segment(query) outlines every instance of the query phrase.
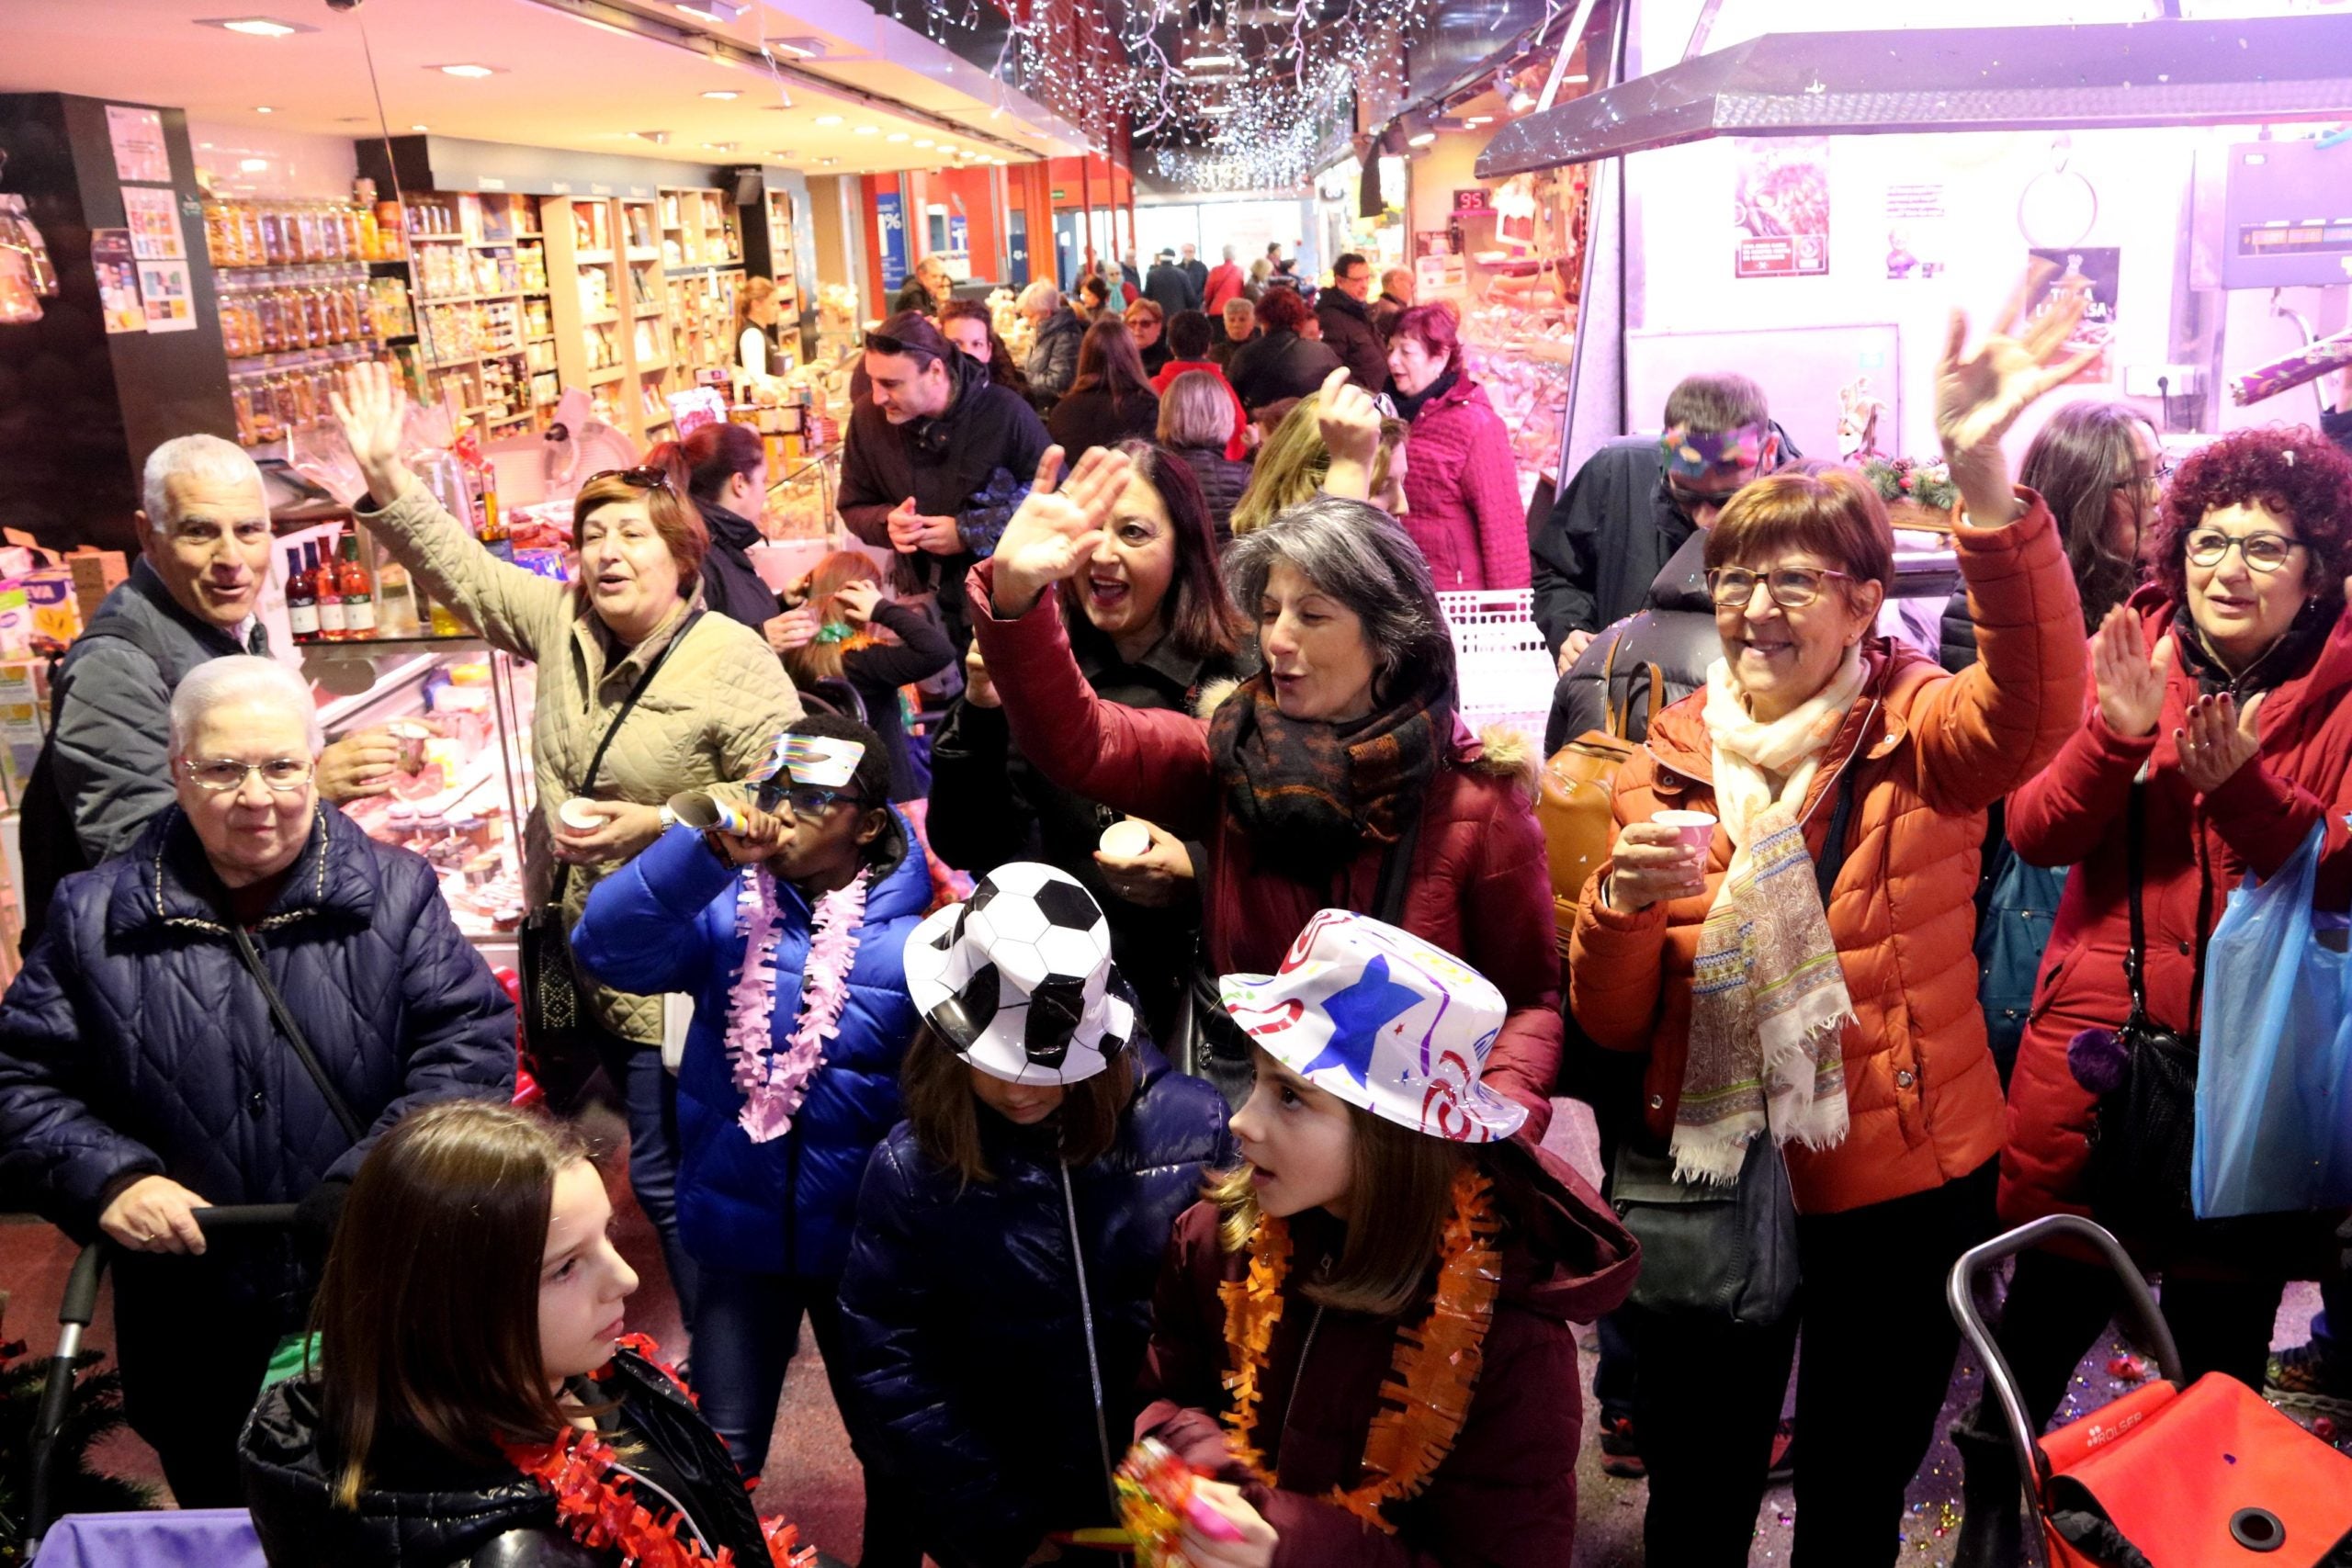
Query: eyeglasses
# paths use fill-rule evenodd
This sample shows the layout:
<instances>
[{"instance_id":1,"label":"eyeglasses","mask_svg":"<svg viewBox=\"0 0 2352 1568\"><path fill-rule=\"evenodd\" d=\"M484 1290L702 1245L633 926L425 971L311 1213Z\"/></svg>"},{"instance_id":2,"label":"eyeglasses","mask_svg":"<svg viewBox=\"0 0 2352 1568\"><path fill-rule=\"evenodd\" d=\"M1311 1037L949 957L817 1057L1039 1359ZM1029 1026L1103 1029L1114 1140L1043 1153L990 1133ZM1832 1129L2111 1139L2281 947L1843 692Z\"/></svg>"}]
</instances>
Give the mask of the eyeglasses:
<instances>
[{"instance_id":1,"label":"eyeglasses","mask_svg":"<svg viewBox=\"0 0 2352 1568\"><path fill-rule=\"evenodd\" d=\"M1669 477L1666 481L1669 500L1680 511L1688 514L1702 509L1721 510L1736 491L1705 491L1693 489Z\"/></svg>"},{"instance_id":2,"label":"eyeglasses","mask_svg":"<svg viewBox=\"0 0 2352 1568\"><path fill-rule=\"evenodd\" d=\"M1712 601L1718 608L1745 608L1751 603L1757 583L1762 582L1771 602L1786 610L1810 606L1818 598L1825 578L1853 581L1849 574L1828 569L1780 568L1760 573L1744 568L1712 569L1704 574Z\"/></svg>"},{"instance_id":3,"label":"eyeglasses","mask_svg":"<svg viewBox=\"0 0 2352 1568\"><path fill-rule=\"evenodd\" d=\"M2160 459L2152 471L2135 474L2128 479L2116 482L2111 488L2118 491L2137 488L2160 488L2169 481L2174 472L2175 465L2167 459Z\"/></svg>"},{"instance_id":4,"label":"eyeglasses","mask_svg":"<svg viewBox=\"0 0 2352 1568\"><path fill-rule=\"evenodd\" d=\"M268 790L288 794L301 788L312 778L316 765L312 759L277 758L255 763L225 758L186 761L182 766L187 778L199 789L215 794L242 789L249 776L258 773Z\"/></svg>"},{"instance_id":5,"label":"eyeglasses","mask_svg":"<svg viewBox=\"0 0 2352 1568\"><path fill-rule=\"evenodd\" d=\"M2234 537L2218 530L2207 529L2190 533L2186 542L2186 557L2191 564L2203 569L2219 568L2233 547L2239 550L2248 569L2267 574L2281 570L2295 550L2306 547L2301 542L2273 532L2258 532Z\"/></svg>"},{"instance_id":6,"label":"eyeglasses","mask_svg":"<svg viewBox=\"0 0 2352 1568\"><path fill-rule=\"evenodd\" d=\"M756 795L756 803L762 810L773 813L781 806L788 806L794 816L820 817L840 800L855 805L863 803L863 796L852 790L797 784L771 781L760 788Z\"/></svg>"},{"instance_id":7,"label":"eyeglasses","mask_svg":"<svg viewBox=\"0 0 2352 1568\"><path fill-rule=\"evenodd\" d=\"M606 479L616 479L634 488L667 491L671 489L671 481L665 470L654 468L635 468L604 470L590 476L587 484L592 485Z\"/></svg>"}]
</instances>

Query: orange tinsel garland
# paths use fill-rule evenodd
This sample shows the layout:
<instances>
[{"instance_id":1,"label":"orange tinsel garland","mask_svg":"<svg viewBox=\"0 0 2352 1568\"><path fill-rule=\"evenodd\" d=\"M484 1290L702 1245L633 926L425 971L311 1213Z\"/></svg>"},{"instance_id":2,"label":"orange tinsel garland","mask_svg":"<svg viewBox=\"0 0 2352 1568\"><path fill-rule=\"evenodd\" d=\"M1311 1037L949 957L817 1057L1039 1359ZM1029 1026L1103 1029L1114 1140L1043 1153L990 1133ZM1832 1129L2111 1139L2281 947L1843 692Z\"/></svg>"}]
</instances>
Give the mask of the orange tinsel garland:
<instances>
[{"instance_id":1,"label":"orange tinsel garland","mask_svg":"<svg viewBox=\"0 0 2352 1568\"><path fill-rule=\"evenodd\" d=\"M1467 1165L1454 1179L1453 1211L1443 1227L1436 1297L1429 1315L1417 1330L1400 1326L1381 1406L1368 1431L1361 1466L1371 1479L1353 1489L1336 1487L1325 1497L1387 1534L1396 1531L1381 1509L1420 1494L1455 1441L1475 1393L1500 1278L1500 1257L1494 1243L1499 1227L1487 1178ZM1283 1310L1282 1292L1293 1255L1287 1224L1262 1214L1250 1235L1248 1276L1221 1284L1227 1341L1235 1369L1226 1381L1231 1397L1226 1423L1236 1460L1264 1485L1279 1486L1254 1439L1272 1336Z\"/></svg>"}]
</instances>

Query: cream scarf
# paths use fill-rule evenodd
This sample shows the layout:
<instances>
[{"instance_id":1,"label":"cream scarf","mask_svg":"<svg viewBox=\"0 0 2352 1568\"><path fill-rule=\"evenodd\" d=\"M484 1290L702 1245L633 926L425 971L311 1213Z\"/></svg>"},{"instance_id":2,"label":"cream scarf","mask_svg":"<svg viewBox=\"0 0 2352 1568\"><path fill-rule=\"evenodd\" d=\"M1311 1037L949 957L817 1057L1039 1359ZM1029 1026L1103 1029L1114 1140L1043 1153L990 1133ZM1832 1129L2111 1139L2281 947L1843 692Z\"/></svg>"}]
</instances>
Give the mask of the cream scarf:
<instances>
[{"instance_id":1,"label":"cream scarf","mask_svg":"<svg viewBox=\"0 0 2352 1568\"><path fill-rule=\"evenodd\" d=\"M1859 646L1822 691L1781 719L1766 723L1750 716L1723 660L1711 665L1703 716L1712 743L1716 813L1736 851L1702 931L1695 968L1689 1047L1671 1146L1679 1179L1688 1181L1736 1179L1751 1138L1768 1130L1776 1145L1836 1145L1849 1130L1840 1045L1843 1024L1854 1016L1797 814L1864 682Z\"/></svg>"}]
</instances>

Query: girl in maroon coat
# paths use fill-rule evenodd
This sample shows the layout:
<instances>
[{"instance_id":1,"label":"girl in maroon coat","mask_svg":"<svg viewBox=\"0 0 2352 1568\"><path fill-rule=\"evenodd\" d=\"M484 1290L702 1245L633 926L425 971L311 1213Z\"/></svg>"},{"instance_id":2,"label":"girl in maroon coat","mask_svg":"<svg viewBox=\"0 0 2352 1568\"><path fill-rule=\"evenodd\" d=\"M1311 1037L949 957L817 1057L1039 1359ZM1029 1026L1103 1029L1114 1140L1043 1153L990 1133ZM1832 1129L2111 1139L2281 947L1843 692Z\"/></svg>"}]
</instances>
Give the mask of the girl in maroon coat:
<instances>
[{"instance_id":1,"label":"girl in maroon coat","mask_svg":"<svg viewBox=\"0 0 2352 1568\"><path fill-rule=\"evenodd\" d=\"M1527 520L1508 432L1483 388L1466 375L1453 313L1441 306L1417 306L1398 315L1390 340L1388 361L1398 414L1409 423L1404 491L1408 509L1400 520L1428 559L1436 586L1444 592L1528 588L1532 581Z\"/></svg>"},{"instance_id":2,"label":"girl in maroon coat","mask_svg":"<svg viewBox=\"0 0 2352 1568\"><path fill-rule=\"evenodd\" d=\"M2156 1027L2188 1035L2198 1030L2204 952L2230 892L2248 874L2272 876L2324 822L2315 907L2341 910L2352 893L2352 623L2343 580L2352 569L2352 464L2311 430L2245 430L2205 447L2181 465L2146 548L2154 581L2106 617L2090 645L2095 693L2085 724L2041 774L2010 798L2007 823L2017 852L2034 864L2072 863L2010 1086L2007 1136L2001 1157L2000 1212L2010 1224L2064 1211L2112 1221L2148 1264L2166 1269L2163 1304L2190 1377L2221 1370L2259 1387L2283 1278L2299 1266L2290 1246L2225 1248L2223 1233L2187 1216L2186 1171L2172 1173L2177 1221L2153 1225L2094 1207L2085 1181L2096 1097L2069 1070L2069 1044L2080 1031L2114 1031L2129 1016L2130 867L2136 815L2142 870L2146 1011ZM2075 1362L2104 1327L2115 1302L2108 1271L2046 1253L2020 1256L1999 1336L2037 1426L2053 1414ZM1990 1439L1966 1443L1971 1499L2001 1497L1997 1544L1967 1530L1957 1562L1996 1562L2016 1539L2018 1486L1996 1407L1971 1422ZM2152 1200L2165 1173L2146 1173Z\"/></svg>"},{"instance_id":3,"label":"girl in maroon coat","mask_svg":"<svg viewBox=\"0 0 2352 1568\"><path fill-rule=\"evenodd\" d=\"M1182 1543L1193 1568L1536 1567L1571 1560L1581 1411L1575 1326L1620 1303L1634 1272L1634 1243L1580 1177L1520 1138L1526 1110L1483 1086L1480 1076L1506 1009L1495 987L1440 950L1371 918L1329 908L1313 916L1273 976L1226 976L1222 1004L1257 1043L1255 1092L1231 1123L1246 1162L1182 1218L1158 1295L1136 1436L1157 1439L1212 1479L1199 1485L1240 1539L1215 1540L1195 1526Z\"/></svg>"}]
</instances>

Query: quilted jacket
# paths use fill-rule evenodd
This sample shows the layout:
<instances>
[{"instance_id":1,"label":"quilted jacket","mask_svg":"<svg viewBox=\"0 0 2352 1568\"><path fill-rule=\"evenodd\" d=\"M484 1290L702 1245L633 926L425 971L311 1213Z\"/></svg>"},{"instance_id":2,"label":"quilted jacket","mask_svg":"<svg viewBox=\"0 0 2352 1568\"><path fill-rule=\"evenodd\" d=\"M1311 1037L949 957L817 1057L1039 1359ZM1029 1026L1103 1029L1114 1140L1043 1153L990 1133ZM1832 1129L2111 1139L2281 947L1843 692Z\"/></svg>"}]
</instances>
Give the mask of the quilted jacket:
<instances>
[{"instance_id":1,"label":"quilted jacket","mask_svg":"<svg viewBox=\"0 0 2352 1568\"><path fill-rule=\"evenodd\" d=\"M688 609L622 654L576 588L497 560L420 485L389 507L358 516L425 589L494 646L537 665L533 755L540 807L526 828L526 883L535 902L548 895L555 865L545 814L578 792L594 750L648 661L675 637ZM695 623L617 733L594 781L596 798L658 806L678 792L750 776L801 708L792 682L760 634L720 614L705 614ZM662 1039L659 999L601 988L592 993L605 1025L628 1038L650 1044ZM590 890L613 865L573 866L565 895L566 921L576 918Z\"/></svg>"},{"instance_id":2,"label":"quilted jacket","mask_svg":"<svg viewBox=\"0 0 2352 1568\"><path fill-rule=\"evenodd\" d=\"M218 884L192 828L175 806L155 818L128 851L62 885L51 925L0 1004L0 1183L9 1205L33 1207L78 1237L92 1235L108 1188L126 1177L162 1173L216 1204L296 1203L326 1178L351 1178L375 1135L413 1108L448 1097L512 1097L514 1063L514 1009L476 951L456 928L431 867L410 851L377 843L338 810L322 805L288 882L252 935L266 966L324 1069L369 1136L355 1146L273 1019L263 991L242 963L216 904Z\"/></svg>"},{"instance_id":3,"label":"quilted jacket","mask_svg":"<svg viewBox=\"0 0 2352 1568\"><path fill-rule=\"evenodd\" d=\"M345 1568L625 1568L618 1550L583 1548L557 1522L554 1495L511 1465L473 1463L418 1437L385 1436L355 1509L333 1502L334 1460L322 1450L320 1389L316 1377L283 1381L266 1391L241 1436L239 1461L255 1530L271 1563L331 1563ZM685 1395L656 1365L625 1346L595 1383L582 1383L584 1398L619 1401L608 1420L659 1457L665 1479L686 1481L688 1516L742 1564L767 1562L752 1501L719 1440Z\"/></svg>"},{"instance_id":4,"label":"quilted jacket","mask_svg":"<svg viewBox=\"0 0 2352 1568\"><path fill-rule=\"evenodd\" d=\"M1171 449L1192 470L1199 484L1220 549L1230 541L1230 514L1250 483L1253 469L1249 462L1234 460L1218 449L1208 447L1181 447Z\"/></svg>"},{"instance_id":5,"label":"quilted jacket","mask_svg":"<svg viewBox=\"0 0 2352 1568\"><path fill-rule=\"evenodd\" d=\"M1482 387L1465 377L1421 406L1408 430L1404 490L1408 510L1399 521L1422 549L1440 592L1527 588L1531 581L1527 520L1508 433Z\"/></svg>"},{"instance_id":6,"label":"quilted jacket","mask_svg":"<svg viewBox=\"0 0 2352 1568\"><path fill-rule=\"evenodd\" d=\"M1212 758L1206 720L1180 712L1139 710L1100 700L1074 660L1060 615L1047 596L1018 620L997 620L989 601L992 563L983 563L970 578L975 630L1016 743L1038 772L1068 790L1159 824L1186 841L1204 841L1208 856L1200 889L1206 955L1216 973L1272 973L1315 910L1330 905L1366 911L1375 908L1385 852L1369 843L1328 883L1310 886L1259 863L1257 849L1225 800ZM1486 1081L1529 1107L1528 1136L1539 1140L1548 1123L1563 1033L1552 897L1543 837L1533 817L1532 760L1515 731L1475 739L1456 720L1449 750L1426 794L1398 924L1468 963L1494 982L1510 1009L1489 1060Z\"/></svg>"},{"instance_id":7,"label":"quilted jacket","mask_svg":"<svg viewBox=\"0 0 2352 1568\"><path fill-rule=\"evenodd\" d=\"M647 991L682 991L695 998L695 1014L677 1079L678 1223L684 1247L699 1260L738 1270L822 1278L838 1275L846 1258L859 1181L870 1153L902 1116L898 1072L919 1020L903 978L902 944L931 902L930 876L906 818L894 808L889 846L870 885L849 978L849 998L788 1134L758 1145L736 1122L744 1098L733 1084L725 1037L729 994L744 962L745 939L738 931L738 898L752 874L722 864L693 829L678 826L598 886L571 938L582 967L613 984ZM776 885L784 917L775 954L775 995L769 1032L781 1051L797 1025L811 934L811 906L797 888Z\"/></svg>"},{"instance_id":8,"label":"quilted jacket","mask_svg":"<svg viewBox=\"0 0 2352 1568\"><path fill-rule=\"evenodd\" d=\"M1292 1221L1293 1265L1267 1356L1257 1440L1281 1487L1268 1489L1235 1464L1220 1417L1227 1404L1223 1377L1231 1369L1221 1291L1248 1277L1248 1254L1227 1252L1218 1240L1219 1210L1204 1200L1181 1217L1159 1289L1142 1386L1148 1404L1133 1432L1158 1438L1199 1469L1237 1485L1279 1534L1273 1568L1553 1568L1567 1563L1577 1524L1577 1461L1582 1415L1576 1328L1620 1304L1637 1272L1638 1247L1600 1198L1568 1167L1543 1150L1516 1144L1487 1147L1517 1168L1510 1186L1527 1196L1524 1212L1506 1211L1499 1289L1472 1400L1457 1436L1418 1496L1383 1510L1389 1534L1328 1499L1332 1489L1364 1485L1363 1456L1372 1422L1396 1387L1389 1380L1399 1320L1317 1307L1299 1287L1340 1239L1340 1228L1317 1209ZM1427 1307L1409 1308L1403 1322L1419 1323Z\"/></svg>"},{"instance_id":9,"label":"quilted jacket","mask_svg":"<svg viewBox=\"0 0 2352 1568\"><path fill-rule=\"evenodd\" d=\"M1220 449L1225 457L1238 463L1246 462L1251 451L1243 433L1248 423L1248 414L1227 376L1226 368L1214 359L1182 360L1170 358L1151 378L1151 387L1164 400L1170 388L1178 377L1194 371L1214 376L1224 388L1231 402L1234 419L1227 440Z\"/></svg>"},{"instance_id":10,"label":"quilted jacket","mask_svg":"<svg viewBox=\"0 0 2352 1568\"><path fill-rule=\"evenodd\" d=\"M2132 781L2145 766L2145 988L2152 1020L2174 1031L2199 1027L2191 992L2227 896L2250 873L2270 876L2299 849L2315 822L2326 823L2314 908L2340 911L2352 895L2352 610L2346 611L2308 668L2278 684L2261 703L2258 754L2210 795L2197 794L2181 775L2174 736L2199 692L2194 672L2177 662L2155 730L2146 737L2120 737L2104 724L2093 689L2077 711L2078 723L2048 769L2011 797L2007 817L2012 844L2031 863L2071 863L2012 1077L1999 1201L2004 1219L2018 1224L2049 1212L2087 1212L2081 1185L2093 1100L2073 1078L2065 1061L2069 1040L2080 1029L2118 1026L2130 1013L2122 959L2129 947L2128 805ZM2174 606L2150 587L2132 601L2151 646L2172 632Z\"/></svg>"},{"instance_id":11,"label":"quilted jacket","mask_svg":"<svg viewBox=\"0 0 2352 1568\"><path fill-rule=\"evenodd\" d=\"M926 1500L925 1550L944 1568L1018 1568L1051 1530L1107 1524L1106 1479L1097 1440L1072 1230L1078 1234L1110 1431L1124 1434L1141 1407L1132 1392L1148 1337L1153 1288L1177 1218L1198 1197L1204 1173L1235 1162L1223 1099L1204 1081L1178 1075L1147 1039L1132 1045L1139 1079L1110 1151L1064 1174L1050 1126L1023 1129L980 1108L981 1151L994 1179L969 1183L923 1153L910 1125L903 1122L872 1156L859 1198L857 1229L840 1294L853 1379L862 1391L870 1451L888 1469L919 1483Z\"/></svg>"},{"instance_id":12,"label":"quilted jacket","mask_svg":"<svg viewBox=\"0 0 2352 1568\"><path fill-rule=\"evenodd\" d=\"M1983 661L1956 677L1905 646L1875 638L1867 645L1865 689L1828 749L1803 812L1811 851L1819 855L1841 775L1854 773L1848 853L1828 901L1828 919L1856 1015L1842 1042L1851 1131L1835 1148L1786 1148L1797 1208L1806 1213L1838 1213L1928 1190L1974 1171L1999 1150L2002 1095L1977 998L1973 897L1987 806L2036 773L2078 725L2086 676L2075 583L2047 506L2020 487L2028 513L2004 529L1954 525L1955 552L1977 608ZM1649 1053L1644 1105L1651 1135L1669 1135L1685 1068L1692 968L1702 926L1731 856L1728 838L1717 833L1703 895L1621 913L1600 903L1605 863L1586 888L1570 944L1570 1003L1576 1020L1601 1047ZM1663 711L1617 779L1613 813L1619 824L1645 820L1663 808L1715 811L1702 692Z\"/></svg>"}]
</instances>

